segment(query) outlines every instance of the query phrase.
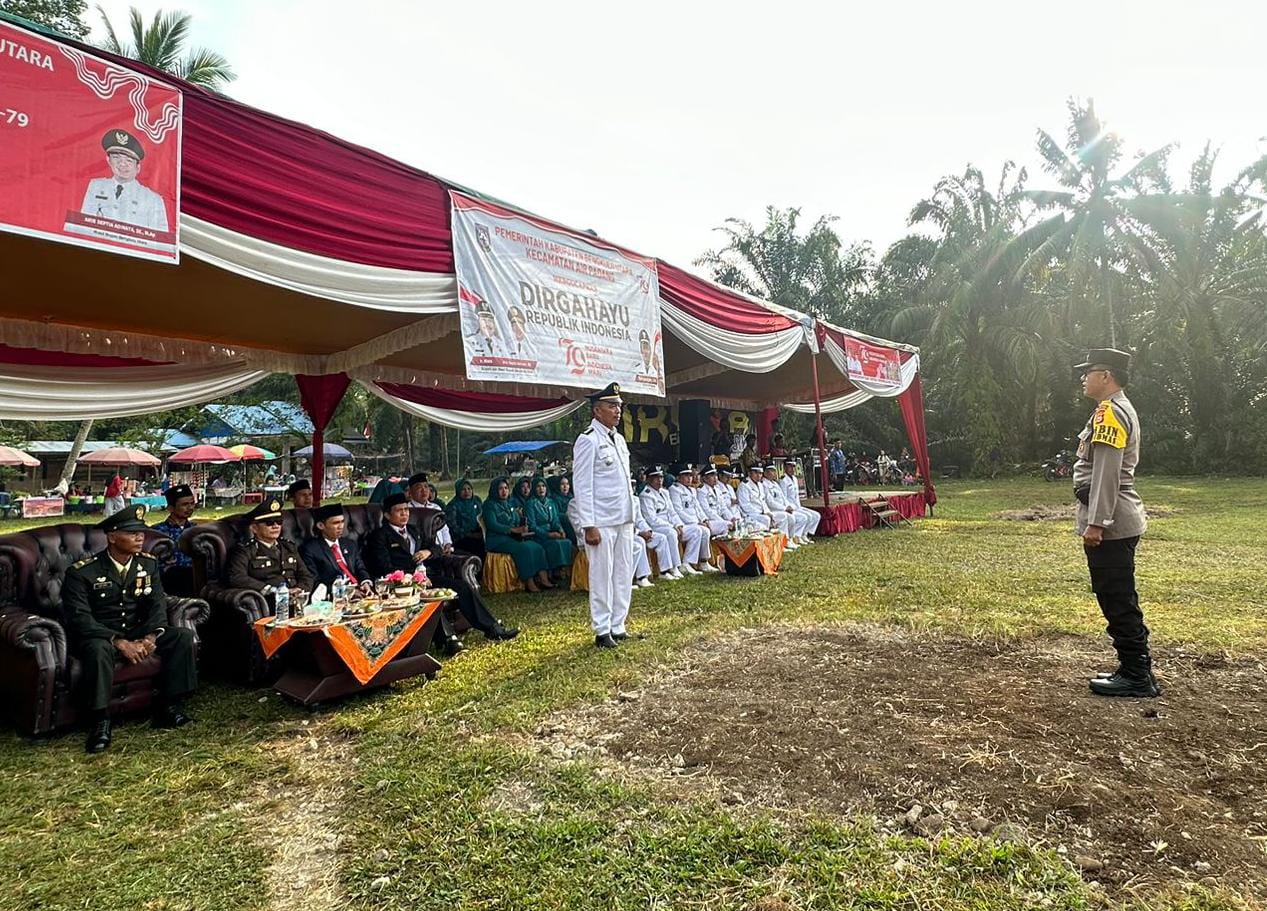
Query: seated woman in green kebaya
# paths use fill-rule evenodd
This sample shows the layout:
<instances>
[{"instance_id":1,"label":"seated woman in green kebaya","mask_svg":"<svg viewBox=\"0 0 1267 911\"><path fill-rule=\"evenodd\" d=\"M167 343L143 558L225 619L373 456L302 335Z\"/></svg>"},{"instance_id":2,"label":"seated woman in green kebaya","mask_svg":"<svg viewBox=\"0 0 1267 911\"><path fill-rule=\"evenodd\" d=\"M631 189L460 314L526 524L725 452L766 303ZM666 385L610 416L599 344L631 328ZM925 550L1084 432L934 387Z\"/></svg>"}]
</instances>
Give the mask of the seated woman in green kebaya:
<instances>
[{"instance_id":1,"label":"seated woman in green kebaya","mask_svg":"<svg viewBox=\"0 0 1267 911\"><path fill-rule=\"evenodd\" d=\"M548 487L544 477L538 476L532 480L532 495L525 510L525 521L534 536L534 540L543 548L552 580L557 581L562 574L562 570L571 566L574 553L573 546L564 532L557 509L548 492Z\"/></svg>"},{"instance_id":2,"label":"seated woman in green kebaya","mask_svg":"<svg viewBox=\"0 0 1267 911\"><path fill-rule=\"evenodd\" d=\"M533 532L526 523L522 511L511 498L508 478L503 476L494 479L490 485L488 498L483 505L483 518L485 529L485 547L488 552L509 554L514 561L517 573L528 591L535 592L554 587L548 576L549 567L544 549L534 538Z\"/></svg>"}]
</instances>

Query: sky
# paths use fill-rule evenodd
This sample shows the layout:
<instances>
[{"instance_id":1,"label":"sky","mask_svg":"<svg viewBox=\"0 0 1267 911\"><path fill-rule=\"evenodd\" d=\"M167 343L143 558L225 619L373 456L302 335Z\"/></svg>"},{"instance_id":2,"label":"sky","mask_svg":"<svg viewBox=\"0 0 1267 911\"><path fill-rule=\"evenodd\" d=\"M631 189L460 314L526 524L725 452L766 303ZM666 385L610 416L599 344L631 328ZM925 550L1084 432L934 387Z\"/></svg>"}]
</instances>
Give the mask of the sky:
<instances>
[{"instance_id":1,"label":"sky","mask_svg":"<svg viewBox=\"0 0 1267 911\"><path fill-rule=\"evenodd\" d=\"M158 8L183 9L194 15L194 41L224 53L240 77L227 90L240 101L322 129L503 200L682 266L724 241L716 229L732 216L761 224L767 205L801 207L804 225L830 214L844 242L869 241L879 252L907 232L906 215L940 177L977 164L992 184L1008 158L1029 168L1031 188L1055 186L1039 169L1033 141L1038 127L1064 137L1067 97L1094 97L1098 113L1134 152L1179 142L1173 161L1180 172L1209 139L1220 148L1223 179L1267 152L1262 35L1267 34L1267 2L1068 0L1059 5L1009 2L810 3L679 2L599 3L432 2L295 0L100 0L119 30L133 4L149 19Z\"/></svg>"}]
</instances>

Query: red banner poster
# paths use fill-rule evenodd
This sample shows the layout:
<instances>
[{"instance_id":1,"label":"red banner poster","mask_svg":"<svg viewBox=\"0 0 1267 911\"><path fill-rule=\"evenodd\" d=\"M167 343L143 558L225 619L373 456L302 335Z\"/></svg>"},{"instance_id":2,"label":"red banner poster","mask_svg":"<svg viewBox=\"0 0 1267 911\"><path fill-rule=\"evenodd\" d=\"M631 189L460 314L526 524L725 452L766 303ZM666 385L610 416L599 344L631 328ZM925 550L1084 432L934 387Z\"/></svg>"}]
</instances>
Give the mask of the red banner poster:
<instances>
[{"instance_id":1,"label":"red banner poster","mask_svg":"<svg viewBox=\"0 0 1267 911\"><path fill-rule=\"evenodd\" d=\"M900 354L898 350L870 344L850 336L845 336L844 345L849 377L864 380L871 384L897 386L901 385Z\"/></svg>"},{"instance_id":2,"label":"red banner poster","mask_svg":"<svg viewBox=\"0 0 1267 911\"><path fill-rule=\"evenodd\" d=\"M5 22L0 22L0 188L0 230L174 263L179 261L178 230L182 100L179 90L102 59Z\"/></svg>"}]
</instances>

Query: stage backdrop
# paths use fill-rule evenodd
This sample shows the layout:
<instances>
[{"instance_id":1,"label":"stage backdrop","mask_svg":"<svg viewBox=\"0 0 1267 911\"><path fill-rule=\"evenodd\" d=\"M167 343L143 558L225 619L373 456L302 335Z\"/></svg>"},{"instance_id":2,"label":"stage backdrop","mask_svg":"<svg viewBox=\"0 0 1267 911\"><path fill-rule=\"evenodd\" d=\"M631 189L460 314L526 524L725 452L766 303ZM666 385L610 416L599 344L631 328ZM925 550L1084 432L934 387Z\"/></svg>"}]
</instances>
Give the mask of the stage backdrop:
<instances>
[{"instance_id":1,"label":"stage backdrop","mask_svg":"<svg viewBox=\"0 0 1267 911\"><path fill-rule=\"evenodd\" d=\"M626 392L664 396L665 386L656 262L494 204L451 191L453 242L467 378L597 388L615 379Z\"/></svg>"},{"instance_id":2,"label":"stage backdrop","mask_svg":"<svg viewBox=\"0 0 1267 911\"><path fill-rule=\"evenodd\" d=\"M0 229L68 243L177 263L182 95L172 87L5 22L0 22L0 173Z\"/></svg>"}]
</instances>

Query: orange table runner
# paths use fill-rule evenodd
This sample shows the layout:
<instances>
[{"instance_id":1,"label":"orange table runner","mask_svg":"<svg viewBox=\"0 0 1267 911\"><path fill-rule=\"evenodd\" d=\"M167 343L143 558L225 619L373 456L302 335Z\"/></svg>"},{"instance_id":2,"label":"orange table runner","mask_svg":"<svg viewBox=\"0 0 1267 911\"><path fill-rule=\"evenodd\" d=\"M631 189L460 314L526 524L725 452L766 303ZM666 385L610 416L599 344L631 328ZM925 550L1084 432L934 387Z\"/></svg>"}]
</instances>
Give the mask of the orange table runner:
<instances>
[{"instance_id":1,"label":"orange table runner","mask_svg":"<svg viewBox=\"0 0 1267 911\"><path fill-rule=\"evenodd\" d=\"M401 610L383 611L366 618L347 620L321 627L273 627L271 616L255 621L254 627L266 657L271 657L296 634L323 634L360 684L366 684L410 642L418 631L444 602L432 601Z\"/></svg>"},{"instance_id":2,"label":"orange table runner","mask_svg":"<svg viewBox=\"0 0 1267 911\"><path fill-rule=\"evenodd\" d=\"M787 541L786 536L781 533L776 533L772 535L759 538L726 539L722 538L713 539L713 545L737 566L742 567L755 557L763 573L774 574L778 571Z\"/></svg>"}]
</instances>

